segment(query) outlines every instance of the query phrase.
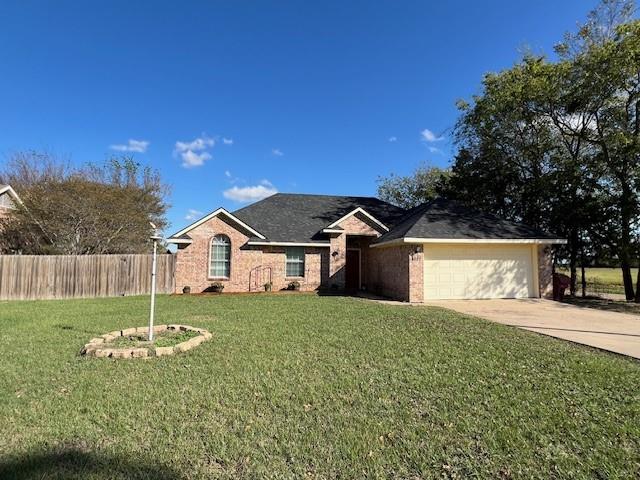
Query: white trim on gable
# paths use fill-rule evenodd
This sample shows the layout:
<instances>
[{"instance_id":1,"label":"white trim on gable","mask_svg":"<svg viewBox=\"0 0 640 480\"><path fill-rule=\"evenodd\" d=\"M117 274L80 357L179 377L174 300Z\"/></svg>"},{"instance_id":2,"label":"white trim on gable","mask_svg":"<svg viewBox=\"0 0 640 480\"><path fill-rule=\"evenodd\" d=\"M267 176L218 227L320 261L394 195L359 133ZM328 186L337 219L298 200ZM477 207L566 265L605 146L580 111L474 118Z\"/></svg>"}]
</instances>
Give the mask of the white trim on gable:
<instances>
[{"instance_id":1,"label":"white trim on gable","mask_svg":"<svg viewBox=\"0 0 640 480\"><path fill-rule=\"evenodd\" d=\"M191 239L186 239L174 238L172 237L168 239L167 240L168 243L177 244L190 244L194 241Z\"/></svg>"},{"instance_id":2,"label":"white trim on gable","mask_svg":"<svg viewBox=\"0 0 640 480\"><path fill-rule=\"evenodd\" d=\"M375 223L381 227L386 231L389 231L389 228L380 221L373 216L367 212L361 207L358 207L326 227L326 229L330 229L337 226L340 223L350 217L358 213L360 213L364 215Z\"/></svg>"},{"instance_id":3,"label":"white trim on gable","mask_svg":"<svg viewBox=\"0 0 640 480\"><path fill-rule=\"evenodd\" d=\"M369 248L376 248L388 246L392 246L406 244L426 244L430 243L443 244L567 244L567 239L481 239L463 239L441 238L422 238L406 237L373 244Z\"/></svg>"},{"instance_id":4,"label":"white trim on gable","mask_svg":"<svg viewBox=\"0 0 640 480\"><path fill-rule=\"evenodd\" d=\"M220 214L223 214L239 225L259 238L266 239L266 237L233 215L223 208L218 208L218 209L203 217L197 221L178 232L168 239L168 242L173 243L192 243L185 241L178 241L183 239L177 239L181 236L200 225L212 218L216 217Z\"/></svg>"},{"instance_id":5,"label":"white trim on gable","mask_svg":"<svg viewBox=\"0 0 640 480\"><path fill-rule=\"evenodd\" d=\"M0 195L7 193L18 203L23 206L23 202L14 190L10 185L6 185L0 188Z\"/></svg>"}]
</instances>

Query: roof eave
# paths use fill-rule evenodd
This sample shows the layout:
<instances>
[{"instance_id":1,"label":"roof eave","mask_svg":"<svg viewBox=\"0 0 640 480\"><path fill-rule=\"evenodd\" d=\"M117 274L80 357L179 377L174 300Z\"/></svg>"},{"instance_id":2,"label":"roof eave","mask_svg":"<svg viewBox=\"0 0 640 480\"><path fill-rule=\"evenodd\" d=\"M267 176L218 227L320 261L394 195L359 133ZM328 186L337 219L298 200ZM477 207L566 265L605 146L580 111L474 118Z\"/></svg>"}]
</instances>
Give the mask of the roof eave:
<instances>
[{"instance_id":1,"label":"roof eave","mask_svg":"<svg viewBox=\"0 0 640 480\"><path fill-rule=\"evenodd\" d=\"M166 239L167 243L176 244L190 244L194 241L192 239L188 239L178 238L171 237L171 238Z\"/></svg>"},{"instance_id":2,"label":"roof eave","mask_svg":"<svg viewBox=\"0 0 640 480\"><path fill-rule=\"evenodd\" d=\"M517 238L513 239L491 238L482 239L472 238L429 238L407 237L395 239L372 244L371 243L370 248L389 247L405 244L426 244L430 243L441 244L536 244L540 245L545 244L560 244L562 245L567 243L567 239L535 238Z\"/></svg>"},{"instance_id":3,"label":"roof eave","mask_svg":"<svg viewBox=\"0 0 640 480\"><path fill-rule=\"evenodd\" d=\"M326 242L306 242L284 241L267 241L269 240L261 241L251 240L247 242L247 245L254 246L297 246L320 247L330 247L330 243Z\"/></svg>"}]
</instances>

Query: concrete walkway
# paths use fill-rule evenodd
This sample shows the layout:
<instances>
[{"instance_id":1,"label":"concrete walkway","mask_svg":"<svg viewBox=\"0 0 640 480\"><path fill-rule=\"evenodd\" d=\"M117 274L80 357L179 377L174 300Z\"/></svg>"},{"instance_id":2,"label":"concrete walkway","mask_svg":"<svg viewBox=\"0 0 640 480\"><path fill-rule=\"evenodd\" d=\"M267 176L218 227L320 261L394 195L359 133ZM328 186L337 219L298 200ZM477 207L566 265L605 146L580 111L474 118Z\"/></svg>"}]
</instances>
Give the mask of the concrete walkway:
<instances>
[{"instance_id":1,"label":"concrete walkway","mask_svg":"<svg viewBox=\"0 0 640 480\"><path fill-rule=\"evenodd\" d=\"M520 328L566 340L626 355L640 359L640 316L580 307L541 299L521 299L519 300L451 300L429 301L425 304L446 308L462 313L484 318L495 322Z\"/></svg>"}]
</instances>

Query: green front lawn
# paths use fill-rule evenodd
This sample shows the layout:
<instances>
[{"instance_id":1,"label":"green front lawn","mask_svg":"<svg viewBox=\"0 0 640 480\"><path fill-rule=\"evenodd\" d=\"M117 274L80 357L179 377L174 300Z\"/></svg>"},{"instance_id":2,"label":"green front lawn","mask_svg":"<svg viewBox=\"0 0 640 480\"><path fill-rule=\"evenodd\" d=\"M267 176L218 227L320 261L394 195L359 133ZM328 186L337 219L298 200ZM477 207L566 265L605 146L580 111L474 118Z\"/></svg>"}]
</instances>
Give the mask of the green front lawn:
<instances>
[{"instance_id":1,"label":"green front lawn","mask_svg":"<svg viewBox=\"0 0 640 480\"><path fill-rule=\"evenodd\" d=\"M78 357L79 349L88 338L120 328L146 324L148 298L0 303L0 478L148 478L152 479L231 478L636 478L640 475L640 362L434 308L390 306L357 299L300 295L161 297L158 302L158 323L181 323L208 328L215 337L186 354L145 360L115 360Z\"/></svg>"}]
</instances>

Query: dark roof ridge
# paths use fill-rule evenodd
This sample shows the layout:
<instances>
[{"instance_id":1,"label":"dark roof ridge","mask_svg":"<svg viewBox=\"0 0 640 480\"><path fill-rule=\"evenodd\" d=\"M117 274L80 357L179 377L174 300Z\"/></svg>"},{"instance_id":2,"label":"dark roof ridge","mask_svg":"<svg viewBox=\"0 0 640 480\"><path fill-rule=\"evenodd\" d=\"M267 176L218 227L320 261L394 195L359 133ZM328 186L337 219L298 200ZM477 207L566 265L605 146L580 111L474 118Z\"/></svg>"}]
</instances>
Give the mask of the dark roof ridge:
<instances>
[{"instance_id":1,"label":"dark roof ridge","mask_svg":"<svg viewBox=\"0 0 640 480\"><path fill-rule=\"evenodd\" d=\"M278 192L271 196L283 195L296 196L324 197L335 198L353 198L370 199L374 199L386 203L390 203L373 196L352 195L324 194L305 193L285 192Z\"/></svg>"}]
</instances>

